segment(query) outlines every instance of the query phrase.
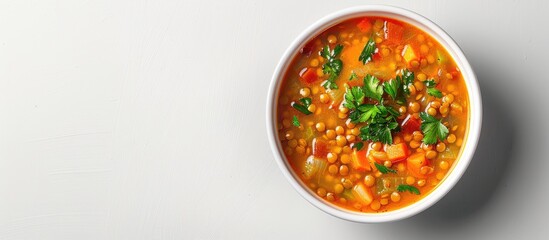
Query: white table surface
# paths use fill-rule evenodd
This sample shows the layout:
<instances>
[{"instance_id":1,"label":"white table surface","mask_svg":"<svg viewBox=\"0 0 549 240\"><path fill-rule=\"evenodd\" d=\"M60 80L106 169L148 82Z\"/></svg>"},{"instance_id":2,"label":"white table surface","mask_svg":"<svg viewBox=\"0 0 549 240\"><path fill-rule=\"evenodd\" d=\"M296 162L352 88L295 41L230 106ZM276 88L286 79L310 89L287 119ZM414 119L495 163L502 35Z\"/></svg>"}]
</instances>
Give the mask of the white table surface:
<instances>
[{"instance_id":1,"label":"white table surface","mask_svg":"<svg viewBox=\"0 0 549 240\"><path fill-rule=\"evenodd\" d=\"M485 119L478 151L466 175L450 193L435 206L415 217L394 223L372 225L352 223L329 216L309 204L294 191L276 166L266 138L264 110L267 88L276 63L292 40L310 24L327 14L340 9L374 1L218 1L68 1L1 1L0 6L0 239L298 239L515 239L525 236L548 236L549 197L549 136L548 79L549 31L546 25L549 1L383 1L391 4L408 8L428 17L441 26L460 44L476 71L483 95Z\"/></svg>"}]
</instances>

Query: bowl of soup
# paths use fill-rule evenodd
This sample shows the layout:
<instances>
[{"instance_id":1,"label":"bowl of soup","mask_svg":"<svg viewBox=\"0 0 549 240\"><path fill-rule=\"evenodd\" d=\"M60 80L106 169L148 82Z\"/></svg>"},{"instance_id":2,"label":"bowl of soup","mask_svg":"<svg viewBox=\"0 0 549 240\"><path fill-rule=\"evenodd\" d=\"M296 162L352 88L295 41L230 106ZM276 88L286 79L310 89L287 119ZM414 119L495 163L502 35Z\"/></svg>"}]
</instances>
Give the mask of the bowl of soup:
<instances>
[{"instance_id":1,"label":"bowl of soup","mask_svg":"<svg viewBox=\"0 0 549 240\"><path fill-rule=\"evenodd\" d=\"M387 6L370 5L350 8L330 14L316 22L299 35L286 51L275 70L268 93L267 106L267 131L276 162L288 180L301 196L318 208L334 216L351 221L368 223L394 221L412 216L430 207L444 196L460 179L473 157L480 133L482 117L482 106L479 87L473 71L462 51L446 32L425 17L405 9Z\"/></svg>"}]
</instances>

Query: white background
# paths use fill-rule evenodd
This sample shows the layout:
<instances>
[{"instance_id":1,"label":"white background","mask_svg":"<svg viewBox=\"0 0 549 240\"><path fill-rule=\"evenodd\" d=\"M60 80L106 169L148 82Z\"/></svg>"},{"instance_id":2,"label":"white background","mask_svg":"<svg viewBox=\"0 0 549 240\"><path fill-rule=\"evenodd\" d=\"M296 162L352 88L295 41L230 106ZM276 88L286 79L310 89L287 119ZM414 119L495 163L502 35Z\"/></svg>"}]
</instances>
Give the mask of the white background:
<instances>
[{"instance_id":1,"label":"white background","mask_svg":"<svg viewBox=\"0 0 549 240\"><path fill-rule=\"evenodd\" d=\"M383 1L413 10L431 19L447 31L463 49L477 73L483 95L485 120L478 150L468 171L455 188L435 206L415 217L394 223L373 225L351 223L325 214L301 198L284 178L275 163L266 138L264 107L268 85L276 64L292 40L310 24L329 13L346 7L375 2L311 1L111 1L12 1L0 0L0 239L298 239L515 239L549 234L547 223L549 211L548 106L549 33L546 16L549 1Z\"/></svg>"}]
</instances>

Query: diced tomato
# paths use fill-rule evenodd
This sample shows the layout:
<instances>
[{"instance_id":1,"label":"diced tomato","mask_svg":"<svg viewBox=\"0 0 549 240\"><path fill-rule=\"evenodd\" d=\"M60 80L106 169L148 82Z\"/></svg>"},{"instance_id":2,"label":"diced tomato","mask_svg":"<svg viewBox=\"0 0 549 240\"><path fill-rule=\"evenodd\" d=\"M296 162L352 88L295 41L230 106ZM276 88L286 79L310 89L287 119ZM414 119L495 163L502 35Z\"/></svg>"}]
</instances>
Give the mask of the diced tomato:
<instances>
[{"instance_id":1,"label":"diced tomato","mask_svg":"<svg viewBox=\"0 0 549 240\"><path fill-rule=\"evenodd\" d=\"M407 158L407 168L411 174L419 178L424 178L427 176L423 174L421 174L420 168L424 166L429 165L429 161L425 158L425 154L423 152L419 152L413 154Z\"/></svg>"},{"instance_id":2,"label":"diced tomato","mask_svg":"<svg viewBox=\"0 0 549 240\"><path fill-rule=\"evenodd\" d=\"M402 130L405 133L412 133L415 131L419 131L420 129L421 124L420 120L414 117L413 115L409 114L402 122L401 124Z\"/></svg>"},{"instance_id":3,"label":"diced tomato","mask_svg":"<svg viewBox=\"0 0 549 240\"><path fill-rule=\"evenodd\" d=\"M374 197L372 192L370 188L366 187L363 183L360 182L353 187L353 191L352 192L355 198L365 205L368 205L373 201Z\"/></svg>"},{"instance_id":4,"label":"diced tomato","mask_svg":"<svg viewBox=\"0 0 549 240\"><path fill-rule=\"evenodd\" d=\"M360 21L357 25L357 26L361 32L366 32L370 31L370 30L372 26L372 25L368 19L369 18L364 18L364 19Z\"/></svg>"},{"instance_id":5,"label":"diced tomato","mask_svg":"<svg viewBox=\"0 0 549 240\"><path fill-rule=\"evenodd\" d=\"M312 140L313 150L313 156L317 158L325 159L327 155L328 151L327 143L320 139L316 138Z\"/></svg>"},{"instance_id":6,"label":"diced tomato","mask_svg":"<svg viewBox=\"0 0 549 240\"><path fill-rule=\"evenodd\" d=\"M382 59L382 55L381 55L380 51L376 51L372 56L372 60L375 61L380 61Z\"/></svg>"},{"instance_id":7,"label":"diced tomato","mask_svg":"<svg viewBox=\"0 0 549 240\"><path fill-rule=\"evenodd\" d=\"M308 42L300 51L300 53L306 55L306 56L310 56L310 55L314 49L314 42L312 41Z\"/></svg>"},{"instance_id":8,"label":"diced tomato","mask_svg":"<svg viewBox=\"0 0 549 240\"><path fill-rule=\"evenodd\" d=\"M459 68L455 67L455 68L449 71L449 72L452 76L454 79L459 76L459 72L460 72Z\"/></svg>"},{"instance_id":9,"label":"diced tomato","mask_svg":"<svg viewBox=\"0 0 549 240\"><path fill-rule=\"evenodd\" d=\"M387 21L384 28L385 38L388 42L393 43L397 43L401 42L404 30L404 27L399 24L389 21Z\"/></svg>"},{"instance_id":10,"label":"diced tomato","mask_svg":"<svg viewBox=\"0 0 549 240\"><path fill-rule=\"evenodd\" d=\"M361 151L356 151L356 148L352 155L352 166L355 170L360 171L371 171L371 167L369 163L368 159L366 155L367 154L367 150L365 149L359 150Z\"/></svg>"},{"instance_id":11,"label":"diced tomato","mask_svg":"<svg viewBox=\"0 0 549 240\"><path fill-rule=\"evenodd\" d=\"M318 76L315 69L309 68L305 68L301 70L300 75L302 82L304 82L306 84L311 84L317 81L318 80Z\"/></svg>"},{"instance_id":12,"label":"diced tomato","mask_svg":"<svg viewBox=\"0 0 549 240\"><path fill-rule=\"evenodd\" d=\"M399 144L395 144L387 145L385 147L385 151L387 154L389 160L393 163L403 160L409 155L409 151L407 145L404 143L397 143Z\"/></svg>"}]
</instances>

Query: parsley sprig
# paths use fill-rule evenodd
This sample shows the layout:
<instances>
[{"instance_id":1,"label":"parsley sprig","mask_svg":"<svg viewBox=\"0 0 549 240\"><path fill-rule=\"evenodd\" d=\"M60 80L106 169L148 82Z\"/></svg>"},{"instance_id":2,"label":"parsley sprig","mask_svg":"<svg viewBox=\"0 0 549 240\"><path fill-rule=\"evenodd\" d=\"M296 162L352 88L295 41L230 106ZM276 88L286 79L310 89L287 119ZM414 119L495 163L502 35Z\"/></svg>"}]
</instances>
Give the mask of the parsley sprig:
<instances>
[{"instance_id":1,"label":"parsley sprig","mask_svg":"<svg viewBox=\"0 0 549 240\"><path fill-rule=\"evenodd\" d=\"M361 53L359 57L359 61L360 61L364 64L372 60L372 57L375 52L376 48L376 44L373 37L371 37L366 44Z\"/></svg>"},{"instance_id":2,"label":"parsley sprig","mask_svg":"<svg viewBox=\"0 0 549 240\"><path fill-rule=\"evenodd\" d=\"M308 109L312 102L312 99L310 98L302 98L298 101L300 102L292 102L291 105L292 107L301 112L307 115L312 114L312 112L308 110Z\"/></svg>"},{"instance_id":3,"label":"parsley sprig","mask_svg":"<svg viewBox=\"0 0 549 240\"><path fill-rule=\"evenodd\" d=\"M439 98L442 98L443 96L441 91L435 88L436 84L433 78L429 80L425 80L424 83L426 86L427 87L426 90L429 95Z\"/></svg>"},{"instance_id":4,"label":"parsley sprig","mask_svg":"<svg viewBox=\"0 0 549 240\"><path fill-rule=\"evenodd\" d=\"M296 127L299 127L300 125L300 123L297 116L294 115L292 120L292 124Z\"/></svg>"},{"instance_id":5,"label":"parsley sprig","mask_svg":"<svg viewBox=\"0 0 549 240\"><path fill-rule=\"evenodd\" d=\"M383 87L385 91L397 104L402 105L406 104L406 97L410 95L409 85L413 83L414 77L414 73L408 70L409 69L404 69L401 75L397 75L395 79L391 79L383 83Z\"/></svg>"},{"instance_id":6,"label":"parsley sprig","mask_svg":"<svg viewBox=\"0 0 549 240\"><path fill-rule=\"evenodd\" d=\"M323 73L329 75L328 79L321 84L326 89L339 89L335 82L341 71L343 67L343 63L341 59L337 58L343 49L343 45L337 44L332 51L329 46L330 45L326 45L320 53L321 56L327 60L322 67Z\"/></svg>"},{"instance_id":7,"label":"parsley sprig","mask_svg":"<svg viewBox=\"0 0 549 240\"><path fill-rule=\"evenodd\" d=\"M397 187L397 191L401 192L408 191L411 193L418 195L420 195L420 193L419 189L413 186L409 185L404 185L402 184Z\"/></svg>"},{"instance_id":8,"label":"parsley sprig","mask_svg":"<svg viewBox=\"0 0 549 240\"><path fill-rule=\"evenodd\" d=\"M344 106L351 110L349 117L353 123L366 123L368 124L360 129L360 136L362 140L369 140L392 144L392 132L400 130L396 119L400 114L392 107L383 105L383 97L384 89L377 78L371 75L367 75L364 79L364 86L361 87L357 86L348 89L344 96L345 100ZM377 104L364 103L366 98L377 101Z\"/></svg>"},{"instance_id":9,"label":"parsley sprig","mask_svg":"<svg viewBox=\"0 0 549 240\"><path fill-rule=\"evenodd\" d=\"M380 172L383 174L392 173L397 173L397 171L393 169L387 167L383 165L376 163L374 163L375 166L378 170Z\"/></svg>"},{"instance_id":10,"label":"parsley sprig","mask_svg":"<svg viewBox=\"0 0 549 240\"><path fill-rule=\"evenodd\" d=\"M449 132L446 126L442 124L442 120L437 119L434 117L424 112L420 112L420 117L422 121L420 128L424 135L423 142L426 144L435 144L438 140L443 141L447 136Z\"/></svg>"}]
</instances>

